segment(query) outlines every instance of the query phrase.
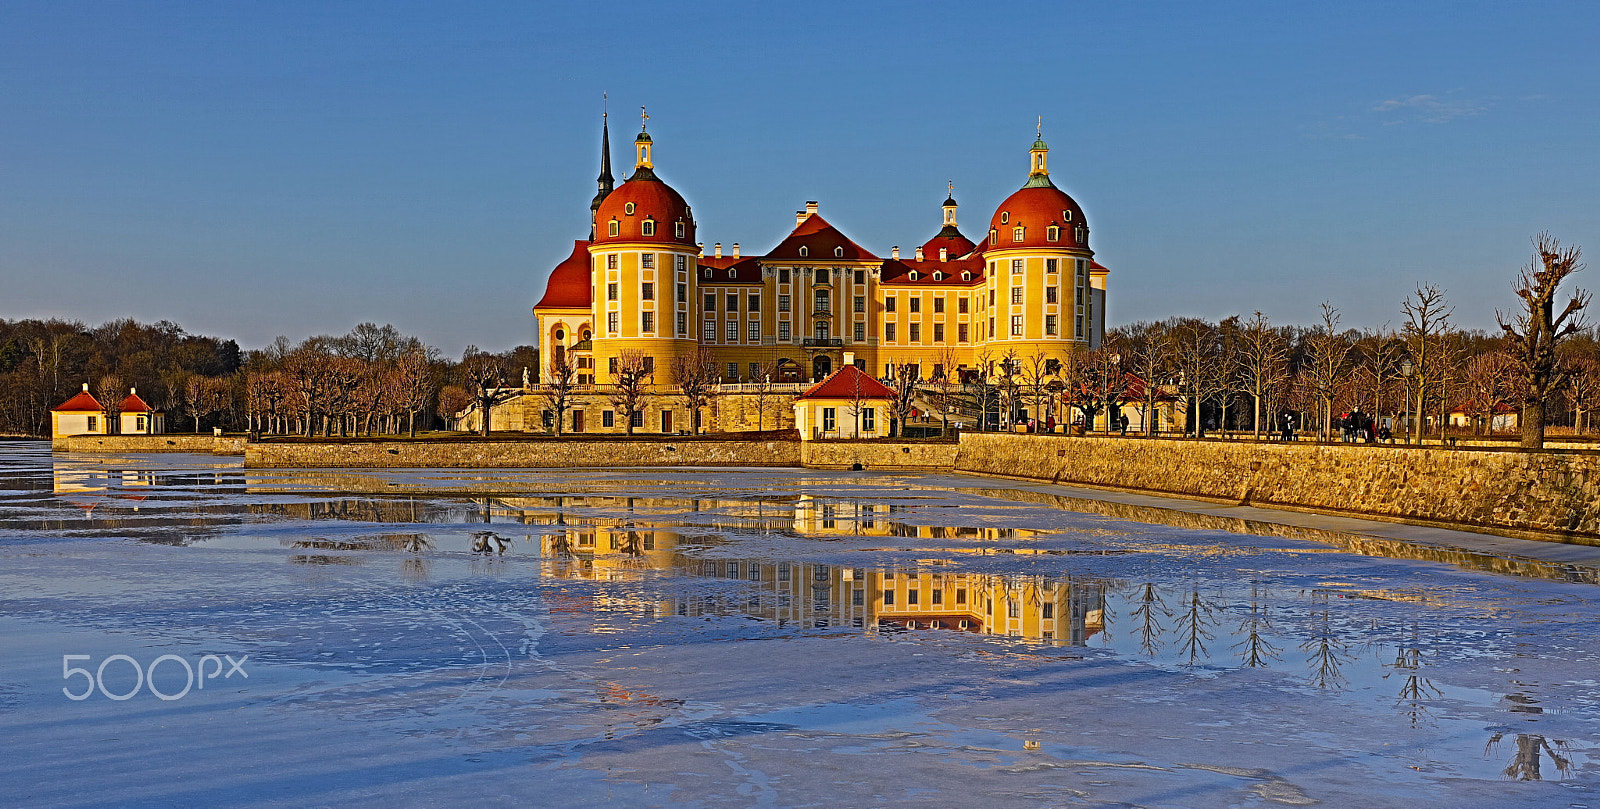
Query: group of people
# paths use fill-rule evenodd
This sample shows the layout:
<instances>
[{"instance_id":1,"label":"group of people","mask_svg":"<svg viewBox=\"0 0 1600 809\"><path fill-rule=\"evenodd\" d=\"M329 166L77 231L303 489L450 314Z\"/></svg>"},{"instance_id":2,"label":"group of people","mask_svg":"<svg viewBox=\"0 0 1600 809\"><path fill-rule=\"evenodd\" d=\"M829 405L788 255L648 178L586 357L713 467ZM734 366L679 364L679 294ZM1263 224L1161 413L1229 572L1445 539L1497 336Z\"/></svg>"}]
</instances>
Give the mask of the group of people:
<instances>
[{"instance_id":1,"label":"group of people","mask_svg":"<svg viewBox=\"0 0 1600 809\"><path fill-rule=\"evenodd\" d=\"M1375 440L1388 441L1392 440L1392 433L1386 425L1375 429L1374 417L1357 410L1342 414L1336 423L1340 430L1341 441L1349 443L1357 442L1370 443Z\"/></svg>"}]
</instances>

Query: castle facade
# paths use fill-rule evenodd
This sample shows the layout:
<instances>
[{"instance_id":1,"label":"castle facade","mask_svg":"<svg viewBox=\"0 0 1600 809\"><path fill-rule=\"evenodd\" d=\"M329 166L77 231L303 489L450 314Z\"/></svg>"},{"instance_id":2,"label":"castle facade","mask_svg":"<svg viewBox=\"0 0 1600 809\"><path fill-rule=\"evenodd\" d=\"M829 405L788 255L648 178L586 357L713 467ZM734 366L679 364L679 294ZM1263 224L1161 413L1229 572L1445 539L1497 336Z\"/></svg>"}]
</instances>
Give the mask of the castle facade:
<instances>
[{"instance_id":1,"label":"castle facade","mask_svg":"<svg viewBox=\"0 0 1600 809\"><path fill-rule=\"evenodd\" d=\"M771 378L782 383L818 380L847 363L884 378L905 364L924 379L979 373L993 361L1043 359L1061 368L1073 352L1099 345L1103 333L1107 269L1095 262L1082 207L1049 178L1047 144L1040 138L1030 148L1026 183L997 206L976 243L960 232L954 198L945 199L938 232L906 256L896 247L886 259L866 250L821 216L817 202L807 202L789 235L765 253L743 255L736 243L726 253L718 243L709 254L696 239L698 222L684 197L655 174L652 136L642 129L635 141L634 173L618 186L611 175L608 126L603 128L600 188L591 205L592 232L550 274L543 297L533 308L542 347L540 379L549 379L553 365L565 363L575 370L578 384L608 385L623 358L643 358L657 386L675 385L677 361L706 348L725 384Z\"/></svg>"}]
</instances>

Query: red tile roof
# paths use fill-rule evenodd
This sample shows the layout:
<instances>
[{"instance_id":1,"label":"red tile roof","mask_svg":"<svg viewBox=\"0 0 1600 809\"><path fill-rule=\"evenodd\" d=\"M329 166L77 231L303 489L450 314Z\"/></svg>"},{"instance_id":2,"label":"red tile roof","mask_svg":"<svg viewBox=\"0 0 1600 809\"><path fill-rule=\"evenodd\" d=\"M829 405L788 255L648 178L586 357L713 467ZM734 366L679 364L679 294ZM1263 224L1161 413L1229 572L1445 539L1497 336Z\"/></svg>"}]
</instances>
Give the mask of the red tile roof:
<instances>
[{"instance_id":1,"label":"red tile roof","mask_svg":"<svg viewBox=\"0 0 1600 809\"><path fill-rule=\"evenodd\" d=\"M784 260L813 260L817 261L840 260L877 261L878 257L856 244L817 214L811 214L764 258ZM807 256L800 256L799 249L803 246L808 249ZM835 248L843 248L842 255L835 255Z\"/></svg>"},{"instance_id":2,"label":"red tile roof","mask_svg":"<svg viewBox=\"0 0 1600 809\"><path fill-rule=\"evenodd\" d=\"M675 245L695 245L695 226L690 208L677 191L655 177L652 172L648 178L636 174L608 195L597 210L595 222L595 243L624 242L642 242ZM648 219L655 222L654 235L643 236L643 222ZM616 238L609 236L609 223L614 220L618 222L619 234ZM684 237L676 236L676 225L679 221L685 225ZM629 203L634 204L634 213L627 213Z\"/></svg>"},{"instance_id":3,"label":"red tile roof","mask_svg":"<svg viewBox=\"0 0 1600 809\"><path fill-rule=\"evenodd\" d=\"M884 262L880 274L880 283L887 285L943 285L969 287L979 284L984 280L985 263L982 258L954 259L944 262L937 261L935 256L931 261L926 255L923 261L889 259ZM960 275L964 272L970 273L970 280L963 280ZM941 279L933 278L935 272L944 273ZM914 281L910 275L914 270L918 275Z\"/></svg>"},{"instance_id":4,"label":"red tile roof","mask_svg":"<svg viewBox=\"0 0 1600 809\"><path fill-rule=\"evenodd\" d=\"M545 294L533 308L590 308L592 290L590 264L590 257L588 251L589 242L575 239L572 253L553 269L547 281Z\"/></svg>"},{"instance_id":5,"label":"red tile roof","mask_svg":"<svg viewBox=\"0 0 1600 809\"><path fill-rule=\"evenodd\" d=\"M697 260L700 268L700 276L698 280L701 285L717 283L764 283L758 256L748 256L737 258L726 256L719 258L702 256ZM712 270L711 276L707 277L705 272L708 268ZM733 275L729 276L729 270L733 270Z\"/></svg>"},{"instance_id":6,"label":"red tile roof","mask_svg":"<svg viewBox=\"0 0 1600 809\"><path fill-rule=\"evenodd\" d=\"M120 406L120 411L124 413L152 413L156 411L134 392L130 391L130 393L122 402Z\"/></svg>"},{"instance_id":7,"label":"red tile roof","mask_svg":"<svg viewBox=\"0 0 1600 809\"><path fill-rule=\"evenodd\" d=\"M84 390L60 405L50 409L54 412L103 412L104 408L88 391Z\"/></svg>"},{"instance_id":8,"label":"red tile roof","mask_svg":"<svg viewBox=\"0 0 1600 809\"><path fill-rule=\"evenodd\" d=\"M858 390L861 399L895 399L896 395L894 391L853 365L847 365L807 389L796 399L856 399Z\"/></svg>"},{"instance_id":9,"label":"red tile roof","mask_svg":"<svg viewBox=\"0 0 1600 809\"><path fill-rule=\"evenodd\" d=\"M987 249L1033 248L1087 248L1087 244L1077 242L1077 227L1086 223L1081 207L1068 195L1053 186L1033 186L1020 189L1007 198L997 209L991 220L990 229L996 231L996 242L986 245ZM1060 227L1058 241L1049 242L1047 230L1052 224ZM1021 242L1013 241L1013 230L1018 227L1024 227L1024 238ZM1001 221L1002 214L1007 214L1005 223Z\"/></svg>"}]
</instances>

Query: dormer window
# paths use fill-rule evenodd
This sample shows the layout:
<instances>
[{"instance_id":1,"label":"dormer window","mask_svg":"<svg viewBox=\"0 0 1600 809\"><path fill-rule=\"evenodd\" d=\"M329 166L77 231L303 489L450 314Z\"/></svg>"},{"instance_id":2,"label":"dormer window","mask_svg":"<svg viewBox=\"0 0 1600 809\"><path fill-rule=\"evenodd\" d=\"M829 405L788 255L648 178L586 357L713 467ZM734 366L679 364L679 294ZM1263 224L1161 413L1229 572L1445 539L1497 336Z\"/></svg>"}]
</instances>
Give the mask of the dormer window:
<instances>
[{"instance_id":1,"label":"dormer window","mask_svg":"<svg viewBox=\"0 0 1600 809\"><path fill-rule=\"evenodd\" d=\"M637 206L633 202L629 202L625 204L625 214L630 216L634 214Z\"/></svg>"},{"instance_id":2,"label":"dormer window","mask_svg":"<svg viewBox=\"0 0 1600 809\"><path fill-rule=\"evenodd\" d=\"M1000 222L1003 224L1008 223L1009 219L1009 215L1008 212L1001 212L1000 217ZM630 211L631 214L631 208Z\"/></svg>"},{"instance_id":3,"label":"dormer window","mask_svg":"<svg viewBox=\"0 0 1600 809\"><path fill-rule=\"evenodd\" d=\"M731 268L727 270L728 280L734 280L736 277L736 270Z\"/></svg>"},{"instance_id":4,"label":"dormer window","mask_svg":"<svg viewBox=\"0 0 1600 809\"><path fill-rule=\"evenodd\" d=\"M938 281L943 280L944 275L941 271L936 271L933 275L933 280Z\"/></svg>"},{"instance_id":5,"label":"dormer window","mask_svg":"<svg viewBox=\"0 0 1600 809\"><path fill-rule=\"evenodd\" d=\"M801 257L805 257L809 255L808 247L804 246L800 246L798 252Z\"/></svg>"},{"instance_id":6,"label":"dormer window","mask_svg":"<svg viewBox=\"0 0 1600 809\"><path fill-rule=\"evenodd\" d=\"M712 269L708 267L704 269L703 277L708 280L712 278Z\"/></svg>"},{"instance_id":7,"label":"dormer window","mask_svg":"<svg viewBox=\"0 0 1600 809\"><path fill-rule=\"evenodd\" d=\"M641 232L643 236L653 236L656 234L655 221L647 218L642 224Z\"/></svg>"},{"instance_id":8,"label":"dormer window","mask_svg":"<svg viewBox=\"0 0 1600 809\"><path fill-rule=\"evenodd\" d=\"M842 258L844 255L844 248L841 246L834 248L834 253L835 257Z\"/></svg>"},{"instance_id":9,"label":"dormer window","mask_svg":"<svg viewBox=\"0 0 1600 809\"><path fill-rule=\"evenodd\" d=\"M675 223L675 237L681 239L685 237L686 230L685 223L681 220Z\"/></svg>"},{"instance_id":10,"label":"dormer window","mask_svg":"<svg viewBox=\"0 0 1600 809\"><path fill-rule=\"evenodd\" d=\"M1063 221L1072 221L1072 211L1069 209L1063 211L1062 216Z\"/></svg>"},{"instance_id":11,"label":"dormer window","mask_svg":"<svg viewBox=\"0 0 1600 809\"><path fill-rule=\"evenodd\" d=\"M1014 243L1023 241L1024 237L1025 228L1020 226L1013 229L1012 238Z\"/></svg>"},{"instance_id":12,"label":"dormer window","mask_svg":"<svg viewBox=\"0 0 1600 809\"><path fill-rule=\"evenodd\" d=\"M1052 225L1047 228L1047 240L1051 242L1055 242L1059 240L1060 232L1060 227L1056 225Z\"/></svg>"},{"instance_id":13,"label":"dormer window","mask_svg":"<svg viewBox=\"0 0 1600 809\"><path fill-rule=\"evenodd\" d=\"M962 271L962 281L971 281L971 275L970 271Z\"/></svg>"},{"instance_id":14,"label":"dormer window","mask_svg":"<svg viewBox=\"0 0 1600 809\"><path fill-rule=\"evenodd\" d=\"M619 236L619 220L613 219L608 222L608 236L613 237Z\"/></svg>"},{"instance_id":15,"label":"dormer window","mask_svg":"<svg viewBox=\"0 0 1600 809\"><path fill-rule=\"evenodd\" d=\"M909 274L909 278L912 282L918 280L919 276L918 271L912 270Z\"/></svg>"},{"instance_id":16,"label":"dormer window","mask_svg":"<svg viewBox=\"0 0 1600 809\"><path fill-rule=\"evenodd\" d=\"M1086 228L1080 226L1076 229L1075 238L1080 245L1086 242L1087 236L1087 232Z\"/></svg>"},{"instance_id":17,"label":"dormer window","mask_svg":"<svg viewBox=\"0 0 1600 809\"><path fill-rule=\"evenodd\" d=\"M989 241L991 245L997 244L998 240L998 231L995 229L991 229L989 232Z\"/></svg>"}]
</instances>

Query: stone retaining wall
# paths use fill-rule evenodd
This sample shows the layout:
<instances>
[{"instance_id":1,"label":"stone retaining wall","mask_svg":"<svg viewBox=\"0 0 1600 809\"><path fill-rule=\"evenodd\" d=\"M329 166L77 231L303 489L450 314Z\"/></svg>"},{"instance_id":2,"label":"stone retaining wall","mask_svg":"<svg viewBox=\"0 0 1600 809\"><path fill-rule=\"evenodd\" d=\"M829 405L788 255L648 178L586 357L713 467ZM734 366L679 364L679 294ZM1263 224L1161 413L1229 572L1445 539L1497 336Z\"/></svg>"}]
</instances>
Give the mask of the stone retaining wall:
<instances>
[{"instance_id":1,"label":"stone retaining wall","mask_svg":"<svg viewBox=\"0 0 1600 809\"><path fill-rule=\"evenodd\" d=\"M250 443L244 451L246 468L459 468L696 467L800 466L800 445L793 441L630 441L621 439L614 441L376 441Z\"/></svg>"},{"instance_id":2,"label":"stone retaining wall","mask_svg":"<svg viewBox=\"0 0 1600 809\"><path fill-rule=\"evenodd\" d=\"M194 453L224 455L243 455L246 441L242 436L215 436L208 434L159 434L155 435L90 435L58 436L51 441L53 451L108 453Z\"/></svg>"},{"instance_id":3,"label":"stone retaining wall","mask_svg":"<svg viewBox=\"0 0 1600 809\"><path fill-rule=\"evenodd\" d=\"M888 442L864 441L804 441L802 445L801 455L803 465L809 468L832 469L852 469L856 463L869 470L883 470L887 469L949 471L954 466L959 447L956 443Z\"/></svg>"},{"instance_id":4,"label":"stone retaining wall","mask_svg":"<svg viewBox=\"0 0 1600 809\"><path fill-rule=\"evenodd\" d=\"M1501 533L1600 545L1600 454L1589 452L1536 452L1477 449L1416 449L1399 446L1296 443L1278 444L964 433L961 437L956 471L1050 481L1407 522L1482 529Z\"/></svg>"}]
</instances>

